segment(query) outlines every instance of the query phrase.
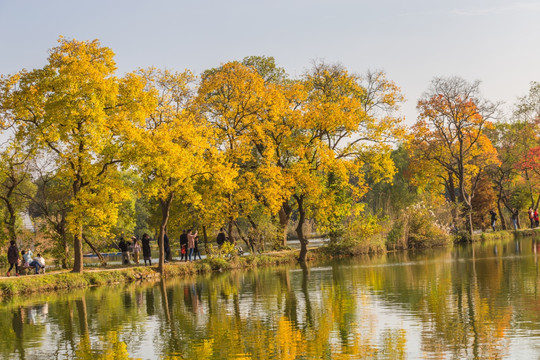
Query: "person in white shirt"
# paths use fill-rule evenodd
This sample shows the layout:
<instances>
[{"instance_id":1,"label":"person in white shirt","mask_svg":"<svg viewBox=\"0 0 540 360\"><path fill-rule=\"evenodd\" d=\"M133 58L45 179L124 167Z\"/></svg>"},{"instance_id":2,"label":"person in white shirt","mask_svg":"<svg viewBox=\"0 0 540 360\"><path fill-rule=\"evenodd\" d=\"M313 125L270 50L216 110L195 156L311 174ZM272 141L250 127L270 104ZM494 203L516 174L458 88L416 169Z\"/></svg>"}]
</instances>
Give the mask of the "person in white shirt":
<instances>
[{"instance_id":1,"label":"person in white shirt","mask_svg":"<svg viewBox=\"0 0 540 360\"><path fill-rule=\"evenodd\" d=\"M141 250L141 246L139 243L138 239L135 236L131 239L133 239L133 243L132 248L133 256L135 264L139 265L139 257Z\"/></svg>"},{"instance_id":2,"label":"person in white shirt","mask_svg":"<svg viewBox=\"0 0 540 360\"><path fill-rule=\"evenodd\" d=\"M35 268L35 274L38 274L40 269L45 268L45 261L43 257L42 257L40 253L38 253L36 258L28 265Z\"/></svg>"}]
</instances>

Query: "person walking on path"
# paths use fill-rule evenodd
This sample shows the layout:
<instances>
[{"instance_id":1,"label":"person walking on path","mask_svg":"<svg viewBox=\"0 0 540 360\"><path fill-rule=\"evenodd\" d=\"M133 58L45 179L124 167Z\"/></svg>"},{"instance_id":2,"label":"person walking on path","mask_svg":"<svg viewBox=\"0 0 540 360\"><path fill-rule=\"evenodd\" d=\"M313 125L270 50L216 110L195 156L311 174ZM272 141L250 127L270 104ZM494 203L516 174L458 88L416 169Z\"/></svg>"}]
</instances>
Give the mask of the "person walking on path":
<instances>
[{"instance_id":1,"label":"person walking on path","mask_svg":"<svg viewBox=\"0 0 540 360\"><path fill-rule=\"evenodd\" d=\"M19 276L19 264L18 266L19 258L19 251L14 240L10 240L10 246L8 249L7 256L10 266L7 273L8 278L13 267L15 267L16 272L16 276Z\"/></svg>"},{"instance_id":2,"label":"person walking on path","mask_svg":"<svg viewBox=\"0 0 540 360\"><path fill-rule=\"evenodd\" d=\"M142 237L142 247L144 262L146 266L147 264L147 260L149 265L152 265L151 260L151 256L150 239L149 235L145 233Z\"/></svg>"},{"instance_id":3,"label":"person walking on path","mask_svg":"<svg viewBox=\"0 0 540 360\"><path fill-rule=\"evenodd\" d=\"M128 265L130 264L128 244L125 240L123 236L121 236L120 241L118 244L118 246L120 250L122 253L122 262L124 265Z\"/></svg>"},{"instance_id":4,"label":"person walking on path","mask_svg":"<svg viewBox=\"0 0 540 360\"><path fill-rule=\"evenodd\" d=\"M188 235L188 257L189 261L192 261L192 257L195 245L195 238L198 234L198 232L193 230L191 230Z\"/></svg>"},{"instance_id":5,"label":"person walking on path","mask_svg":"<svg viewBox=\"0 0 540 360\"><path fill-rule=\"evenodd\" d=\"M226 237L224 228L220 228L220 230L217 236L217 237L216 241L219 247L221 248L221 247L226 240Z\"/></svg>"},{"instance_id":6,"label":"person walking on path","mask_svg":"<svg viewBox=\"0 0 540 360\"><path fill-rule=\"evenodd\" d=\"M188 251L188 235L186 230L183 230L182 234L180 236L180 260L183 261L187 261Z\"/></svg>"},{"instance_id":7,"label":"person walking on path","mask_svg":"<svg viewBox=\"0 0 540 360\"><path fill-rule=\"evenodd\" d=\"M497 216L494 210L490 210L489 212L491 216L491 226L494 232L496 231L495 226Z\"/></svg>"},{"instance_id":8,"label":"person walking on path","mask_svg":"<svg viewBox=\"0 0 540 360\"><path fill-rule=\"evenodd\" d=\"M532 208L530 207L528 211L529 221L530 219L530 225L531 229L534 228L534 212Z\"/></svg>"},{"instance_id":9,"label":"person walking on path","mask_svg":"<svg viewBox=\"0 0 540 360\"><path fill-rule=\"evenodd\" d=\"M138 239L134 236L133 239L133 256L135 264L139 265L139 255L141 251L141 246L139 243Z\"/></svg>"},{"instance_id":10,"label":"person walking on path","mask_svg":"<svg viewBox=\"0 0 540 360\"><path fill-rule=\"evenodd\" d=\"M198 247L199 241L199 236L196 236L194 240L194 252L193 257L195 261L198 254L199 259L202 260L200 252Z\"/></svg>"},{"instance_id":11,"label":"person walking on path","mask_svg":"<svg viewBox=\"0 0 540 360\"><path fill-rule=\"evenodd\" d=\"M534 227L538 227L539 225L540 220L539 217L538 210L536 207L534 210Z\"/></svg>"},{"instance_id":12,"label":"person walking on path","mask_svg":"<svg viewBox=\"0 0 540 360\"><path fill-rule=\"evenodd\" d=\"M511 212L511 217L514 228L514 230L517 230L518 228L518 219L519 213L517 209L515 208L513 208Z\"/></svg>"}]
</instances>

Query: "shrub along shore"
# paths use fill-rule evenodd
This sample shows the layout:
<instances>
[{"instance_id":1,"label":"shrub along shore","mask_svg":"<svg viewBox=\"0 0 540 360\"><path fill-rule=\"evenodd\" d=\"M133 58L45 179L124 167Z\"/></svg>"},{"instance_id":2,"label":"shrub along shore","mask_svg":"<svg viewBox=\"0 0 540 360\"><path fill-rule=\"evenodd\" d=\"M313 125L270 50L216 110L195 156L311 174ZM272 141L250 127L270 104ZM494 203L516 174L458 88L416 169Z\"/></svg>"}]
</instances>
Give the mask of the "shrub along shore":
<instances>
[{"instance_id":1,"label":"shrub along shore","mask_svg":"<svg viewBox=\"0 0 540 360\"><path fill-rule=\"evenodd\" d=\"M158 280L160 276L156 264L152 266L135 266L112 268L87 268L84 273L72 273L67 270L49 273L37 276L30 275L0 279L0 298L7 298L15 296L22 296L38 292L43 292L85 288L95 286L126 283L130 282ZM222 271L288 264L296 263L300 250L284 250L251 256L235 257L229 260L221 258L209 258L192 262L173 262L166 265L164 276L168 278L208 273L215 271ZM315 261L322 258L326 259L336 257L350 257L369 253L384 252L381 247L346 247L330 245L310 250L308 254L310 261ZM504 230L506 231L487 232L473 235L473 241L500 240L540 235L540 229L524 229L517 231Z\"/></svg>"}]
</instances>

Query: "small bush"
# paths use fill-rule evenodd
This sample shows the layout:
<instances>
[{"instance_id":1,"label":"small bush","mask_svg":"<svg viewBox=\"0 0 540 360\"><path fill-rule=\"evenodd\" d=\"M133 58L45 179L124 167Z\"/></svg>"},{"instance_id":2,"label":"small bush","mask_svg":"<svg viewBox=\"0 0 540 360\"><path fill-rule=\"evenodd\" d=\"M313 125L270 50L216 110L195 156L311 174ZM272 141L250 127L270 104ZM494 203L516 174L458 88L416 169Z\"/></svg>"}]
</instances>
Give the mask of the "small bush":
<instances>
[{"instance_id":1,"label":"small bush","mask_svg":"<svg viewBox=\"0 0 540 360\"><path fill-rule=\"evenodd\" d=\"M468 231L464 230L458 230L454 235L454 242L463 242L461 243L471 242L472 240L471 235Z\"/></svg>"},{"instance_id":2,"label":"small bush","mask_svg":"<svg viewBox=\"0 0 540 360\"><path fill-rule=\"evenodd\" d=\"M381 219L373 215L367 214L363 214L350 219L341 227L336 227L332 233L330 243L322 251L328 255L334 256L353 255L357 255L369 253L380 252L384 250L383 229Z\"/></svg>"},{"instance_id":3,"label":"small bush","mask_svg":"<svg viewBox=\"0 0 540 360\"><path fill-rule=\"evenodd\" d=\"M403 210L400 216L394 223L388 235L386 245L390 249L422 248L440 246L449 244L452 239L449 227L440 221L441 215L441 211L428 205L424 202L419 202Z\"/></svg>"},{"instance_id":4,"label":"small bush","mask_svg":"<svg viewBox=\"0 0 540 360\"><path fill-rule=\"evenodd\" d=\"M215 257L217 258L212 258L208 259L208 265L209 263L211 269L214 270L225 270L231 268L231 264L226 260L222 258L219 258Z\"/></svg>"}]
</instances>

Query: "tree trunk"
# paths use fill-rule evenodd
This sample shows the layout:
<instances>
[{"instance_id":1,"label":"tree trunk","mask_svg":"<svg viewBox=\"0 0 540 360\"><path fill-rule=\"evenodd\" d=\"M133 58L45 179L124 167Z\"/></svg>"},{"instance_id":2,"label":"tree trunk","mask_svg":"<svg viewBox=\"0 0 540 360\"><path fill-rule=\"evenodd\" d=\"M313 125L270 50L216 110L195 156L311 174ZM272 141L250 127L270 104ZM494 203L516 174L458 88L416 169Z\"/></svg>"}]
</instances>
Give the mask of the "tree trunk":
<instances>
[{"instance_id":1,"label":"tree trunk","mask_svg":"<svg viewBox=\"0 0 540 360\"><path fill-rule=\"evenodd\" d=\"M281 240L280 242L283 247L287 247L287 240L288 226L292 209L288 202L284 202L281 207L279 211L279 229L281 233Z\"/></svg>"},{"instance_id":2,"label":"tree trunk","mask_svg":"<svg viewBox=\"0 0 540 360\"><path fill-rule=\"evenodd\" d=\"M9 203L8 205L9 215L9 219L7 224L8 226L9 236L10 240L17 241L16 226L16 216L14 212L14 208Z\"/></svg>"},{"instance_id":3,"label":"tree trunk","mask_svg":"<svg viewBox=\"0 0 540 360\"><path fill-rule=\"evenodd\" d=\"M77 273L83 273L84 268L83 261L83 247L82 245L83 229L82 225L79 225L77 232L74 236L74 263L72 272Z\"/></svg>"},{"instance_id":4,"label":"tree trunk","mask_svg":"<svg viewBox=\"0 0 540 360\"><path fill-rule=\"evenodd\" d=\"M17 241L16 226L16 212L14 206L12 202L12 196L13 188L8 188L8 192L6 196L0 197L5 204L7 212L4 213L4 217L3 221L6 226L8 230L9 241Z\"/></svg>"},{"instance_id":5,"label":"tree trunk","mask_svg":"<svg viewBox=\"0 0 540 360\"><path fill-rule=\"evenodd\" d=\"M163 278L164 272L165 257L164 244L164 238L170 213L170 208L174 194L172 193L168 195L167 200L159 200L162 214L162 219L159 230L159 237L158 242L159 252L158 271Z\"/></svg>"},{"instance_id":6,"label":"tree trunk","mask_svg":"<svg viewBox=\"0 0 540 360\"><path fill-rule=\"evenodd\" d=\"M303 204L304 199L303 196L299 196L295 195L295 198L297 202L299 214L298 224L296 228L296 232L298 236L300 243L301 248L298 261L305 262L307 259L307 246L309 242L305 236L303 229L305 222L305 210Z\"/></svg>"},{"instance_id":7,"label":"tree trunk","mask_svg":"<svg viewBox=\"0 0 540 360\"><path fill-rule=\"evenodd\" d=\"M233 235L233 231L234 221L232 217L230 217L228 225L228 241L232 243L236 242L235 241Z\"/></svg>"},{"instance_id":8,"label":"tree trunk","mask_svg":"<svg viewBox=\"0 0 540 360\"><path fill-rule=\"evenodd\" d=\"M253 230L255 236L254 236L250 238L249 231L248 234L248 238L250 242L252 251L252 254L255 254L255 252L259 252L262 245L263 246L264 246L263 242L264 242L259 230L258 226L250 215L246 215L246 216Z\"/></svg>"},{"instance_id":9,"label":"tree trunk","mask_svg":"<svg viewBox=\"0 0 540 360\"><path fill-rule=\"evenodd\" d=\"M76 234L74 234L74 240L73 238L74 244L73 248L74 250L74 263L72 272L77 273L83 273L83 246L82 241L83 229L83 225L79 223ZM82 181L80 177L77 177L77 179L73 181L72 185L73 195L73 199L77 202L81 203L78 195L81 189L81 183Z\"/></svg>"},{"instance_id":10,"label":"tree trunk","mask_svg":"<svg viewBox=\"0 0 540 360\"><path fill-rule=\"evenodd\" d=\"M468 209L467 221L467 225L468 231L471 237L471 241L472 243L473 230L472 213L471 209Z\"/></svg>"},{"instance_id":11,"label":"tree trunk","mask_svg":"<svg viewBox=\"0 0 540 360\"><path fill-rule=\"evenodd\" d=\"M245 243L248 249L250 249L250 250L253 255L254 251L253 248L248 239L244 236L242 231L237 222L235 221L234 220L234 224L237 230L240 237Z\"/></svg>"},{"instance_id":12,"label":"tree trunk","mask_svg":"<svg viewBox=\"0 0 540 360\"><path fill-rule=\"evenodd\" d=\"M526 169L525 171L525 176L527 183L529 186L529 192L531 203L531 208L535 209L535 205L533 192L532 185L530 181L530 179L528 175L528 171Z\"/></svg>"},{"instance_id":13,"label":"tree trunk","mask_svg":"<svg viewBox=\"0 0 540 360\"><path fill-rule=\"evenodd\" d=\"M63 257L62 261L61 259L63 269L67 269L68 267L69 251L69 247L67 239L67 236L65 232L63 232L62 235L63 256Z\"/></svg>"},{"instance_id":14,"label":"tree trunk","mask_svg":"<svg viewBox=\"0 0 540 360\"><path fill-rule=\"evenodd\" d=\"M455 186L453 176L451 172L448 172L448 180L446 183L448 194L450 201L453 205L451 211L452 220L452 224L455 230L457 231L458 227L458 217L457 202L455 190Z\"/></svg>"},{"instance_id":15,"label":"tree trunk","mask_svg":"<svg viewBox=\"0 0 540 360\"><path fill-rule=\"evenodd\" d=\"M507 230L506 222L504 217L503 214L501 206L501 195L500 193L498 198L497 205L499 216L501 220L501 225L503 230Z\"/></svg>"},{"instance_id":16,"label":"tree trunk","mask_svg":"<svg viewBox=\"0 0 540 360\"><path fill-rule=\"evenodd\" d=\"M103 266L106 265L106 261L105 260L101 254L93 245L87 238L83 233L83 239L86 244L87 244L98 257L100 262Z\"/></svg>"},{"instance_id":17,"label":"tree trunk","mask_svg":"<svg viewBox=\"0 0 540 360\"><path fill-rule=\"evenodd\" d=\"M208 238L207 233L206 226L203 225L202 228L203 232L204 244L205 253L208 254Z\"/></svg>"}]
</instances>

